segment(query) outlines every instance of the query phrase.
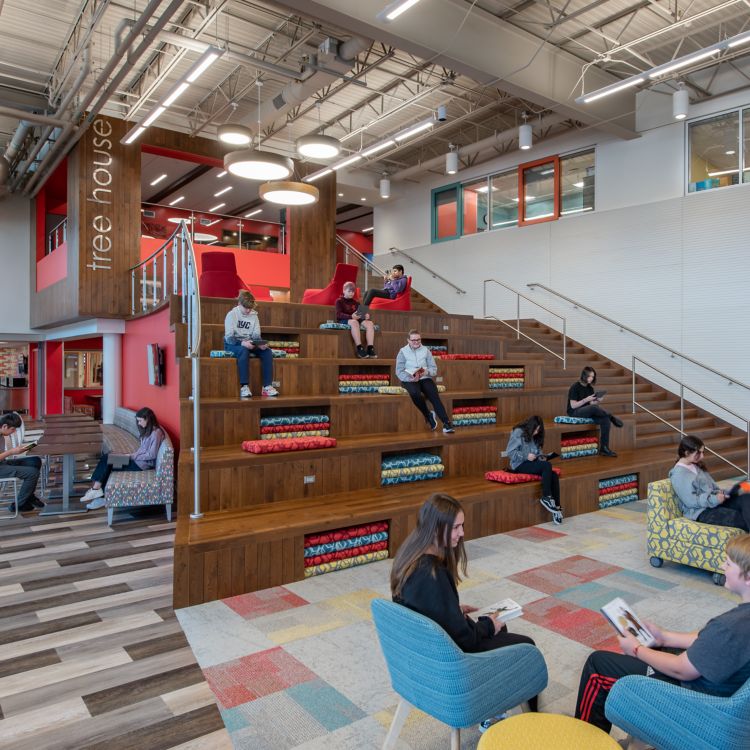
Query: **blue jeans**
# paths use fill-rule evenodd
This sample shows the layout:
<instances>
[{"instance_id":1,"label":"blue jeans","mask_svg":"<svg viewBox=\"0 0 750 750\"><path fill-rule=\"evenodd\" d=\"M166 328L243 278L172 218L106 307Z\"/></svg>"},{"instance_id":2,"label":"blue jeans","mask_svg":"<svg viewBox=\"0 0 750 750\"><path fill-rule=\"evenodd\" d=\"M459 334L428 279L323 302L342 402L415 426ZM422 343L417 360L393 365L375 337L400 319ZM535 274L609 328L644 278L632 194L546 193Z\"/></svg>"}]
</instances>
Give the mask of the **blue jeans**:
<instances>
[{"instance_id":1,"label":"blue jeans","mask_svg":"<svg viewBox=\"0 0 750 750\"><path fill-rule=\"evenodd\" d=\"M128 464L122 467L115 469L112 465L108 463L108 454L101 455L97 465L92 474L91 478L92 482L99 482L104 488L112 471L142 471L141 467L134 461L130 459Z\"/></svg>"},{"instance_id":2,"label":"blue jeans","mask_svg":"<svg viewBox=\"0 0 750 750\"><path fill-rule=\"evenodd\" d=\"M263 387L271 385L273 380L273 356L270 348L251 350L239 344L231 344L224 341L224 347L225 351L233 352L237 360L239 379L241 386L249 384L249 356L258 357L261 361Z\"/></svg>"}]
</instances>

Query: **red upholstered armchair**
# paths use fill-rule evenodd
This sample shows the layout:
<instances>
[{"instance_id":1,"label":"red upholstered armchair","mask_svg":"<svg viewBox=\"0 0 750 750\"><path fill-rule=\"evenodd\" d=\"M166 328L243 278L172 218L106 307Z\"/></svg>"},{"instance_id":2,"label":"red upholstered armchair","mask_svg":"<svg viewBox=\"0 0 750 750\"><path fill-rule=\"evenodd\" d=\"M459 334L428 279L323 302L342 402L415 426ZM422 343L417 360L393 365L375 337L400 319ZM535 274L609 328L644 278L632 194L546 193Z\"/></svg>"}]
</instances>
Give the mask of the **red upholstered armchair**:
<instances>
[{"instance_id":1,"label":"red upholstered armchair","mask_svg":"<svg viewBox=\"0 0 750 750\"><path fill-rule=\"evenodd\" d=\"M356 283L358 267L349 264L337 263L334 276L330 283L323 289L306 289L302 298L302 303L307 304L316 304L333 306L338 298L341 296L344 283L349 282Z\"/></svg>"},{"instance_id":2,"label":"red upholstered armchair","mask_svg":"<svg viewBox=\"0 0 750 750\"><path fill-rule=\"evenodd\" d=\"M410 297L412 277L407 275L407 281L406 286L403 292L393 299L379 298L373 298L369 308L373 309L381 309L407 311L411 311L411 302Z\"/></svg>"},{"instance_id":3,"label":"red upholstered armchair","mask_svg":"<svg viewBox=\"0 0 750 750\"><path fill-rule=\"evenodd\" d=\"M204 252L201 257L202 269L199 281L201 296L235 298L240 290L250 290L258 301L273 301L268 287L246 285L238 275L236 269L236 261L233 253L225 252Z\"/></svg>"}]
</instances>

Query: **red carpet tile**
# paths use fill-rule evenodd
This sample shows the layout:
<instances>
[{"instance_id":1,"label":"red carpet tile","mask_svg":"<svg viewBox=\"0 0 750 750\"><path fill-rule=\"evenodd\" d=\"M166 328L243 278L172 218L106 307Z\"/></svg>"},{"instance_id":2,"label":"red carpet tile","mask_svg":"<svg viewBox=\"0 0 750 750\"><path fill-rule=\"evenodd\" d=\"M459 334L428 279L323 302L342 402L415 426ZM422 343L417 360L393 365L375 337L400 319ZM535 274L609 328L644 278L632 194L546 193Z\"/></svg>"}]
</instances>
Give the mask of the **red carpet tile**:
<instances>
[{"instance_id":1,"label":"red carpet tile","mask_svg":"<svg viewBox=\"0 0 750 750\"><path fill-rule=\"evenodd\" d=\"M316 675L300 662L279 647L278 647L203 669L205 678L220 704L220 708L230 708L291 687L318 679Z\"/></svg>"},{"instance_id":2,"label":"red carpet tile","mask_svg":"<svg viewBox=\"0 0 750 750\"><path fill-rule=\"evenodd\" d=\"M514 530L506 533L506 535L536 543L544 542L566 536L566 534L534 526L536 527L531 527Z\"/></svg>"},{"instance_id":3,"label":"red carpet tile","mask_svg":"<svg viewBox=\"0 0 750 750\"><path fill-rule=\"evenodd\" d=\"M554 597L547 597L524 605L524 619L552 631L583 644L591 648L621 652L612 627L601 614Z\"/></svg>"},{"instance_id":4,"label":"red carpet tile","mask_svg":"<svg viewBox=\"0 0 750 750\"><path fill-rule=\"evenodd\" d=\"M277 587L257 592L240 595L224 599L224 603L245 619L250 620L308 604L306 600L300 597L283 587Z\"/></svg>"},{"instance_id":5,"label":"red carpet tile","mask_svg":"<svg viewBox=\"0 0 750 750\"><path fill-rule=\"evenodd\" d=\"M582 556L571 556L561 560L509 576L510 580L548 594L552 594L620 571L622 568L604 563Z\"/></svg>"}]
</instances>

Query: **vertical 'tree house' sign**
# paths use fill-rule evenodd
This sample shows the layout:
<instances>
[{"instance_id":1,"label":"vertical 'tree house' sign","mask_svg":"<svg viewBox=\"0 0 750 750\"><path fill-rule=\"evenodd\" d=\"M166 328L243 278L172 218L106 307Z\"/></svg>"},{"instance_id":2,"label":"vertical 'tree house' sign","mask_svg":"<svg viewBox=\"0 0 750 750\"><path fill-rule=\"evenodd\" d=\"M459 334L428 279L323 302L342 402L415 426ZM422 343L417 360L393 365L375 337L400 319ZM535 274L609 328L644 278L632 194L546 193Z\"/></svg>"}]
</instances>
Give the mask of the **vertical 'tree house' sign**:
<instances>
[{"instance_id":1,"label":"vertical 'tree house' sign","mask_svg":"<svg viewBox=\"0 0 750 750\"><path fill-rule=\"evenodd\" d=\"M131 287L128 269L137 263L140 257L140 148L123 145L120 141L128 128L125 121L98 115L79 142L79 157L77 162L79 217L78 228L79 312L81 316L122 317L129 314Z\"/></svg>"}]
</instances>

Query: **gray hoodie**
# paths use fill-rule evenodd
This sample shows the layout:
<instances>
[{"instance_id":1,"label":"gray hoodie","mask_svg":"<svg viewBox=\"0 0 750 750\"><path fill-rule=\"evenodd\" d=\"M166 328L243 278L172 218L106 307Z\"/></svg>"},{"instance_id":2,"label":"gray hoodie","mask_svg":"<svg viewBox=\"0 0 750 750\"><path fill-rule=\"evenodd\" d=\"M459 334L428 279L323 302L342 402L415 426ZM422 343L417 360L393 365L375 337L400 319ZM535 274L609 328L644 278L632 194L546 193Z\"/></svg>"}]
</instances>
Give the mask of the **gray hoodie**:
<instances>
[{"instance_id":1,"label":"gray hoodie","mask_svg":"<svg viewBox=\"0 0 750 750\"><path fill-rule=\"evenodd\" d=\"M236 345L247 339L256 340L261 338L261 330L257 313L254 309L247 313L238 305L230 310L226 316L224 324L225 328L224 336L225 342L232 345Z\"/></svg>"},{"instance_id":2,"label":"gray hoodie","mask_svg":"<svg viewBox=\"0 0 750 750\"><path fill-rule=\"evenodd\" d=\"M717 495L721 490L709 473L695 466L695 472L683 464L678 462L670 471L669 475L674 491L677 496L680 509L685 517L695 521L704 510L716 507L720 504Z\"/></svg>"},{"instance_id":3,"label":"gray hoodie","mask_svg":"<svg viewBox=\"0 0 750 750\"><path fill-rule=\"evenodd\" d=\"M408 344L398 352L396 360L396 374L401 381L412 382L412 373L422 367L426 372L421 375L419 379L434 378L437 373L437 367L432 354L427 347L421 346L416 349L414 349Z\"/></svg>"}]
</instances>

